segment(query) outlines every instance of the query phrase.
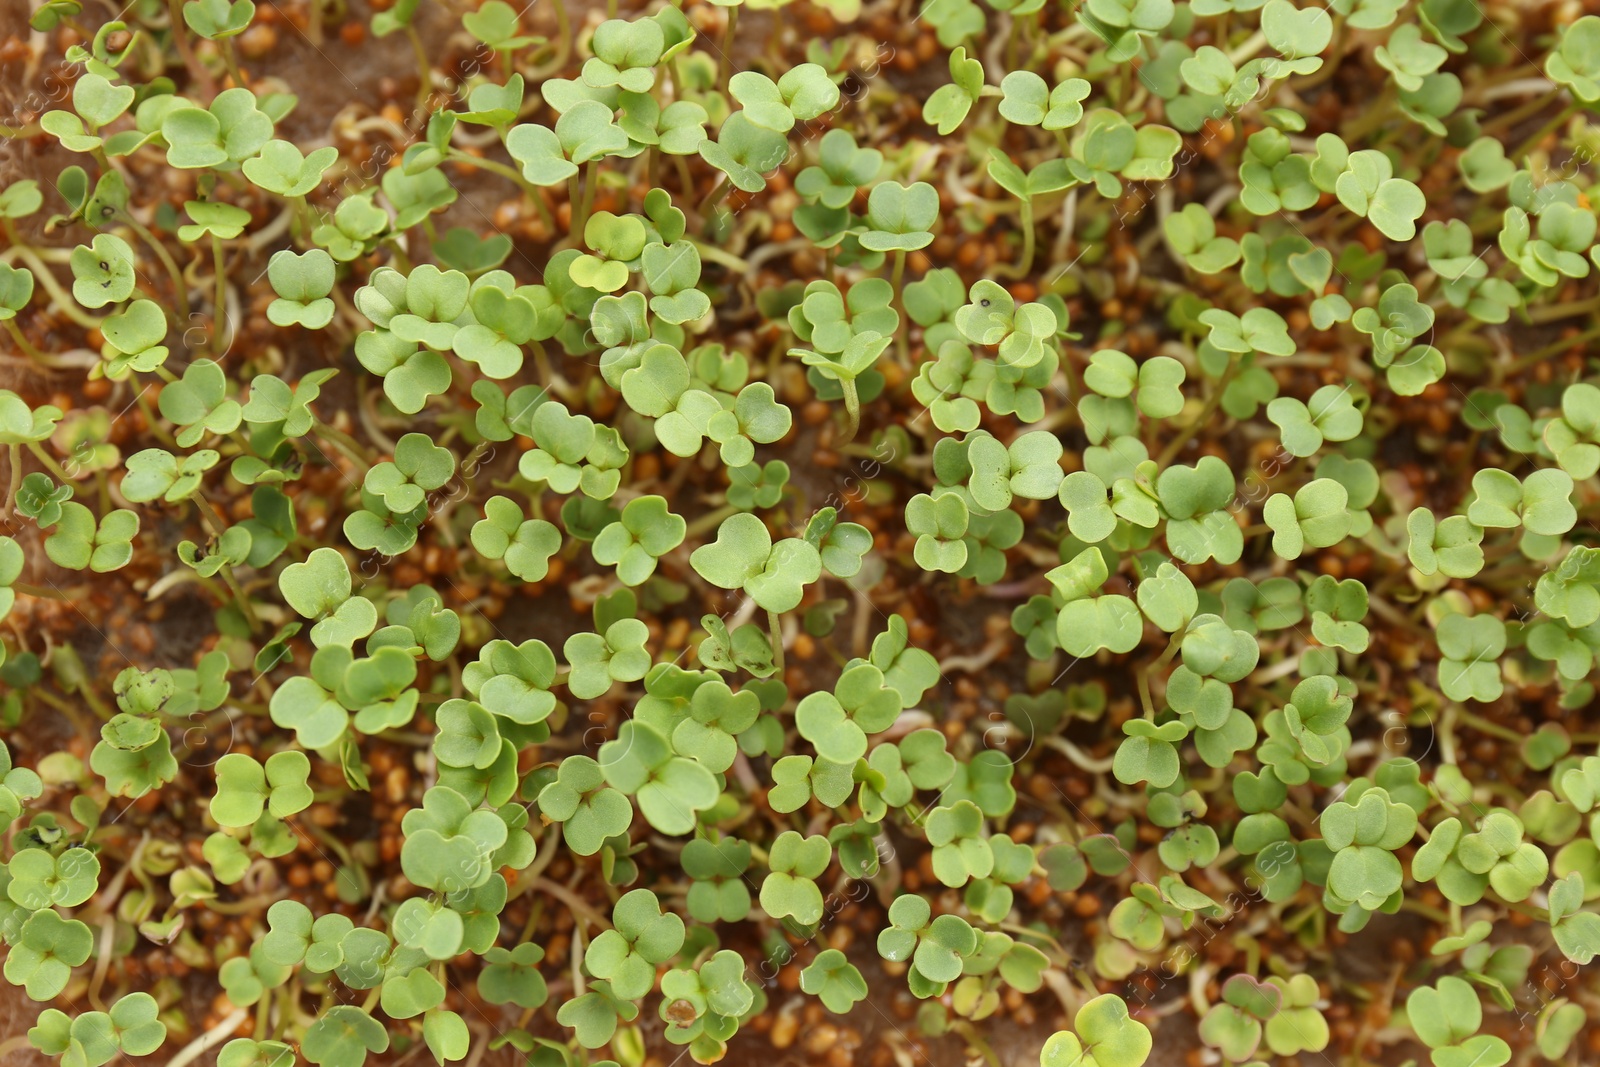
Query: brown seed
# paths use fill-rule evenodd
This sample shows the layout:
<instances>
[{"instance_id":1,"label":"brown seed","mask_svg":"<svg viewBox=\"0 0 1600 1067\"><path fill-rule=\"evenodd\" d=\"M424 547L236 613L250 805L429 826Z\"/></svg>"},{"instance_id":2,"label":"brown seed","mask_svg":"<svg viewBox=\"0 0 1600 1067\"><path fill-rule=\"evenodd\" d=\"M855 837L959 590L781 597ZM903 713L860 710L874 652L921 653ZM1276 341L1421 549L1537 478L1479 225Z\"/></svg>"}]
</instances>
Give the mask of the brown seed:
<instances>
[{"instance_id":1,"label":"brown seed","mask_svg":"<svg viewBox=\"0 0 1600 1067\"><path fill-rule=\"evenodd\" d=\"M409 774L405 767L395 767L385 774L383 781L383 796L389 803L398 805L404 801L409 789Z\"/></svg>"},{"instance_id":2,"label":"brown seed","mask_svg":"<svg viewBox=\"0 0 1600 1067\"><path fill-rule=\"evenodd\" d=\"M781 1049L789 1048L794 1042L799 1030L799 1020L798 1013L787 1009L780 1012L773 1023L769 1039L774 1048Z\"/></svg>"},{"instance_id":3,"label":"brown seed","mask_svg":"<svg viewBox=\"0 0 1600 1067\"><path fill-rule=\"evenodd\" d=\"M277 43L277 33L270 25L258 24L252 26L240 36L238 44L239 53L248 58L259 59L271 54Z\"/></svg>"},{"instance_id":4,"label":"brown seed","mask_svg":"<svg viewBox=\"0 0 1600 1067\"><path fill-rule=\"evenodd\" d=\"M806 1032L802 1046L808 1053L815 1054L826 1052L834 1046L838 1037L838 1028L829 1023L824 1022L811 1026Z\"/></svg>"}]
</instances>

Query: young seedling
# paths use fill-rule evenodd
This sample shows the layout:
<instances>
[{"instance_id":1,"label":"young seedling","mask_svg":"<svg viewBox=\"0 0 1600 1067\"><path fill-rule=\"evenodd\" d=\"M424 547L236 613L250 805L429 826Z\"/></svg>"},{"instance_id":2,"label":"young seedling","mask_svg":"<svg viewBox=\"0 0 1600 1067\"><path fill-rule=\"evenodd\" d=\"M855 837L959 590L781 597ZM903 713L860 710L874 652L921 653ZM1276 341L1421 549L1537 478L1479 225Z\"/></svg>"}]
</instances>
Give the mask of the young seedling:
<instances>
[{"instance_id":1,"label":"young seedling","mask_svg":"<svg viewBox=\"0 0 1600 1067\"><path fill-rule=\"evenodd\" d=\"M1074 1030L1055 1033L1046 1042L1040 1058L1042 1067L1067 1067L1072 1064L1094 1065L1098 1067L1142 1067L1153 1048L1153 1038L1144 1024L1130 1017L1127 1006L1121 998L1113 994L1105 994L1089 1001L1077 1010L1073 1020Z\"/></svg>"}]
</instances>

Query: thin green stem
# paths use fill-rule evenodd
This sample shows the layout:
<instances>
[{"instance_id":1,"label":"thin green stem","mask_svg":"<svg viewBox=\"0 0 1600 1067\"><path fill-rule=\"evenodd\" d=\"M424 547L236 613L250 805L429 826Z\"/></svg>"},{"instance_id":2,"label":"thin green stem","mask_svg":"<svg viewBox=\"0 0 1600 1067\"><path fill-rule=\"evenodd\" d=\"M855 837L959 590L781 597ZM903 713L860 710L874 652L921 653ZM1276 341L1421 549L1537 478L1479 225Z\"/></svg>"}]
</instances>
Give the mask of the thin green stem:
<instances>
[{"instance_id":1,"label":"thin green stem","mask_svg":"<svg viewBox=\"0 0 1600 1067\"><path fill-rule=\"evenodd\" d=\"M414 25L408 24L405 29L412 46L418 69L419 79L416 102L419 120L426 120L432 89L432 65L421 37Z\"/></svg>"},{"instance_id":2,"label":"thin green stem","mask_svg":"<svg viewBox=\"0 0 1600 1067\"><path fill-rule=\"evenodd\" d=\"M86 679L83 684L76 687L75 694L81 698L102 721L109 721L114 714L104 701L98 696L93 687Z\"/></svg>"},{"instance_id":3,"label":"thin green stem","mask_svg":"<svg viewBox=\"0 0 1600 1067\"><path fill-rule=\"evenodd\" d=\"M1000 265L992 272L995 277L1023 278L1030 272L1035 252L1035 231L1032 201L1030 197L1022 196L1013 207L1018 213L1018 222L1023 241L1023 247L1017 263ZM1011 210L1014 205L1006 204L1004 210ZM993 205L995 212L1001 210L1000 205Z\"/></svg>"},{"instance_id":4,"label":"thin green stem","mask_svg":"<svg viewBox=\"0 0 1600 1067\"><path fill-rule=\"evenodd\" d=\"M452 146L447 155L448 160L479 168L508 178L518 185L523 191L531 196L536 194L537 188L524 177L519 170L497 161L475 156Z\"/></svg>"},{"instance_id":5,"label":"thin green stem","mask_svg":"<svg viewBox=\"0 0 1600 1067\"><path fill-rule=\"evenodd\" d=\"M533 204L547 229L554 232L554 220L543 198L540 188L527 180L518 169L499 162L470 155L458 149L452 148L447 158L460 163L477 167L507 178L517 184L524 194Z\"/></svg>"},{"instance_id":6,"label":"thin green stem","mask_svg":"<svg viewBox=\"0 0 1600 1067\"><path fill-rule=\"evenodd\" d=\"M581 203L578 207L577 214L571 219L570 232L574 235L581 235L585 227L594 203L598 181L598 160L591 160L585 165Z\"/></svg>"},{"instance_id":7,"label":"thin green stem","mask_svg":"<svg viewBox=\"0 0 1600 1067\"><path fill-rule=\"evenodd\" d=\"M8 332L26 356L32 361L45 369L52 370L64 369L67 365L55 357L45 354L33 345L22 332L14 319L4 319L4 324Z\"/></svg>"},{"instance_id":8,"label":"thin green stem","mask_svg":"<svg viewBox=\"0 0 1600 1067\"><path fill-rule=\"evenodd\" d=\"M1174 634L1166 648L1158 659L1140 668L1137 673L1137 689L1146 720L1153 720L1156 714L1150 686L1150 675L1154 672L1162 670L1170 661L1179 646L1180 634Z\"/></svg>"},{"instance_id":9,"label":"thin green stem","mask_svg":"<svg viewBox=\"0 0 1600 1067\"><path fill-rule=\"evenodd\" d=\"M1079 414L1076 403L1086 396L1086 390L1080 382L1079 376L1070 348L1061 352L1060 365L1067 382L1068 392L1067 396L1070 402L1068 410L1073 414Z\"/></svg>"},{"instance_id":10,"label":"thin green stem","mask_svg":"<svg viewBox=\"0 0 1600 1067\"><path fill-rule=\"evenodd\" d=\"M71 479L60 465L46 452L38 441L27 441L26 446L33 454L51 473L58 481L64 484L70 484Z\"/></svg>"},{"instance_id":11,"label":"thin green stem","mask_svg":"<svg viewBox=\"0 0 1600 1067\"><path fill-rule=\"evenodd\" d=\"M317 225L317 220L304 195L291 197L292 228L297 237L305 238L312 234Z\"/></svg>"},{"instance_id":12,"label":"thin green stem","mask_svg":"<svg viewBox=\"0 0 1600 1067\"><path fill-rule=\"evenodd\" d=\"M593 926L602 931L612 929L612 923L585 900L564 885L542 877L533 880L533 889L552 896L568 906L576 916L580 916L588 921Z\"/></svg>"},{"instance_id":13,"label":"thin green stem","mask_svg":"<svg viewBox=\"0 0 1600 1067\"><path fill-rule=\"evenodd\" d=\"M1527 313L1527 318L1530 323L1537 324L1560 320L1560 319L1600 311L1600 296L1592 296L1584 299L1532 308Z\"/></svg>"},{"instance_id":14,"label":"thin green stem","mask_svg":"<svg viewBox=\"0 0 1600 1067\"><path fill-rule=\"evenodd\" d=\"M897 355L904 366L909 366L908 336L909 332L903 297L903 283L907 254L905 249L896 249L890 280L892 304L897 316L898 325L895 338Z\"/></svg>"},{"instance_id":15,"label":"thin green stem","mask_svg":"<svg viewBox=\"0 0 1600 1067\"><path fill-rule=\"evenodd\" d=\"M211 237L214 271L213 335L212 339L214 356L219 362L226 352L228 336L226 305L226 282L225 259L221 240L214 232Z\"/></svg>"},{"instance_id":16,"label":"thin green stem","mask_svg":"<svg viewBox=\"0 0 1600 1067\"><path fill-rule=\"evenodd\" d=\"M686 198L693 196L695 187L693 179L684 156L674 155L673 160L680 183L682 195Z\"/></svg>"},{"instance_id":17,"label":"thin green stem","mask_svg":"<svg viewBox=\"0 0 1600 1067\"><path fill-rule=\"evenodd\" d=\"M1577 335L1540 348L1517 359L1505 367L1500 376L1501 380L1524 371L1542 361L1565 351L1575 346L1581 345L1600 337L1600 324Z\"/></svg>"},{"instance_id":18,"label":"thin green stem","mask_svg":"<svg viewBox=\"0 0 1600 1067\"><path fill-rule=\"evenodd\" d=\"M205 900L202 905L208 910L225 915L247 915L259 910L270 906L277 898L263 895L235 901Z\"/></svg>"},{"instance_id":19,"label":"thin green stem","mask_svg":"<svg viewBox=\"0 0 1600 1067\"><path fill-rule=\"evenodd\" d=\"M196 1037L167 1061L167 1067L185 1067L230 1036L249 1015L248 1009L239 1008L225 1017L213 1027Z\"/></svg>"},{"instance_id":20,"label":"thin green stem","mask_svg":"<svg viewBox=\"0 0 1600 1067\"><path fill-rule=\"evenodd\" d=\"M224 63L234 85L238 87L244 87L245 83L237 61L237 56L231 38L224 37L220 41L220 48Z\"/></svg>"},{"instance_id":21,"label":"thin green stem","mask_svg":"<svg viewBox=\"0 0 1600 1067\"><path fill-rule=\"evenodd\" d=\"M841 378L840 383L848 419L846 431L839 439L839 444L848 444L854 439L859 429L861 408L858 390L854 379Z\"/></svg>"},{"instance_id":22,"label":"thin green stem","mask_svg":"<svg viewBox=\"0 0 1600 1067\"><path fill-rule=\"evenodd\" d=\"M989 1067L1001 1067L1001 1061L993 1049L977 1028L965 1020L957 1020L951 1023L951 1029L962 1035L968 1046L970 1051L976 1051Z\"/></svg>"},{"instance_id":23,"label":"thin green stem","mask_svg":"<svg viewBox=\"0 0 1600 1067\"><path fill-rule=\"evenodd\" d=\"M1393 117L1395 92L1392 86L1386 86L1382 93L1355 121L1344 126L1342 132L1345 139L1349 142L1354 143L1365 138L1373 131L1378 129ZM1236 112L1235 117L1236 124L1238 117Z\"/></svg>"},{"instance_id":24,"label":"thin green stem","mask_svg":"<svg viewBox=\"0 0 1600 1067\"><path fill-rule=\"evenodd\" d=\"M1401 909L1422 916L1440 924L1448 924L1450 920L1449 915L1442 910L1428 905L1419 900L1407 898L1402 900Z\"/></svg>"},{"instance_id":25,"label":"thin green stem","mask_svg":"<svg viewBox=\"0 0 1600 1067\"><path fill-rule=\"evenodd\" d=\"M1016 267L1016 275L1019 279L1024 278L1030 273L1035 252L1035 230L1031 197L1024 197L1021 202L1021 209L1019 217L1019 224L1022 230L1023 244L1020 261Z\"/></svg>"},{"instance_id":26,"label":"thin green stem","mask_svg":"<svg viewBox=\"0 0 1600 1067\"><path fill-rule=\"evenodd\" d=\"M666 61L673 91L673 100L685 99L685 85L677 55L675 54Z\"/></svg>"},{"instance_id":27,"label":"thin green stem","mask_svg":"<svg viewBox=\"0 0 1600 1067\"><path fill-rule=\"evenodd\" d=\"M237 603L252 632L258 631L260 627L260 621L254 609L252 602L240 585L230 565L224 565L219 572L233 597Z\"/></svg>"},{"instance_id":28,"label":"thin green stem","mask_svg":"<svg viewBox=\"0 0 1600 1067\"><path fill-rule=\"evenodd\" d=\"M181 317L187 319L190 313L190 307L187 286L183 280L181 272L172 256L161 242L156 239L149 229L142 224L130 212L122 211L121 218L155 254L166 270L174 290L176 305L181 312Z\"/></svg>"},{"instance_id":29,"label":"thin green stem","mask_svg":"<svg viewBox=\"0 0 1600 1067\"><path fill-rule=\"evenodd\" d=\"M1242 361L1237 354L1231 354L1229 364L1200 412L1186 424L1162 452L1157 461L1158 468L1166 468L1206 422L1220 405L1225 391L1237 373Z\"/></svg>"},{"instance_id":30,"label":"thin green stem","mask_svg":"<svg viewBox=\"0 0 1600 1067\"><path fill-rule=\"evenodd\" d=\"M17 501L23 478L21 456L21 448L20 444L12 443L8 449L8 458L10 470L10 481L6 499L0 503L0 519L8 519Z\"/></svg>"},{"instance_id":31,"label":"thin green stem","mask_svg":"<svg viewBox=\"0 0 1600 1067\"><path fill-rule=\"evenodd\" d=\"M1480 135L1491 135L1502 129L1511 127L1538 113L1551 103L1560 98L1567 91L1559 86L1553 86L1550 90L1517 108L1494 117L1484 122L1480 128Z\"/></svg>"},{"instance_id":32,"label":"thin green stem","mask_svg":"<svg viewBox=\"0 0 1600 1067\"><path fill-rule=\"evenodd\" d=\"M546 62L527 72L527 81L536 84L551 76L560 73L565 67L570 55L572 36L568 14L563 0L551 0L557 23L557 31L553 39L557 51Z\"/></svg>"},{"instance_id":33,"label":"thin green stem","mask_svg":"<svg viewBox=\"0 0 1600 1067\"><path fill-rule=\"evenodd\" d=\"M1152 665L1152 669L1158 671L1164 669L1169 663L1180 647L1180 634L1174 634L1169 643L1158 658Z\"/></svg>"},{"instance_id":34,"label":"thin green stem","mask_svg":"<svg viewBox=\"0 0 1600 1067\"><path fill-rule=\"evenodd\" d=\"M731 191L731 186L726 175L723 175L713 188L701 202L697 210L701 217L705 218Z\"/></svg>"},{"instance_id":35,"label":"thin green stem","mask_svg":"<svg viewBox=\"0 0 1600 1067\"><path fill-rule=\"evenodd\" d=\"M168 0L169 20L171 24L171 34L180 59L191 76L202 88L203 97L215 96L215 81L194 53L181 12L182 0Z\"/></svg>"},{"instance_id":36,"label":"thin green stem","mask_svg":"<svg viewBox=\"0 0 1600 1067\"><path fill-rule=\"evenodd\" d=\"M177 447L175 440L160 422L156 414L145 398L146 389L141 389L135 395L135 402L145 419L147 428L161 443L171 448Z\"/></svg>"},{"instance_id":37,"label":"thin green stem","mask_svg":"<svg viewBox=\"0 0 1600 1067\"><path fill-rule=\"evenodd\" d=\"M703 259L719 263L735 271L747 274L751 269L749 263L744 259L714 244L696 240L691 238L697 250L701 255Z\"/></svg>"},{"instance_id":38,"label":"thin green stem","mask_svg":"<svg viewBox=\"0 0 1600 1067\"><path fill-rule=\"evenodd\" d=\"M1556 130L1580 109L1578 101L1572 101L1509 154L1507 158L1514 161L1523 159L1543 141L1545 137Z\"/></svg>"},{"instance_id":39,"label":"thin green stem","mask_svg":"<svg viewBox=\"0 0 1600 1067\"><path fill-rule=\"evenodd\" d=\"M1245 61L1251 58L1267 43L1265 32L1259 30L1228 53L1228 57L1235 67L1242 65Z\"/></svg>"},{"instance_id":40,"label":"thin green stem","mask_svg":"<svg viewBox=\"0 0 1600 1067\"><path fill-rule=\"evenodd\" d=\"M412 265L409 255L400 245L397 239L392 235L383 240L382 244L387 248L391 257L391 265L403 273L409 273Z\"/></svg>"},{"instance_id":41,"label":"thin green stem","mask_svg":"<svg viewBox=\"0 0 1600 1067\"><path fill-rule=\"evenodd\" d=\"M686 525L685 538L692 538L716 527L726 518L736 513L739 509L730 504L726 504L702 515ZM690 461L685 460L680 463L687 465Z\"/></svg>"},{"instance_id":42,"label":"thin green stem","mask_svg":"<svg viewBox=\"0 0 1600 1067\"><path fill-rule=\"evenodd\" d=\"M338 837L327 830L309 821L304 821L299 824L308 832L328 847L346 867L356 866L351 853L344 842Z\"/></svg>"},{"instance_id":43,"label":"thin green stem","mask_svg":"<svg viewBox=\"0 0 1600 1067\"><path fill-rule=\"evenodd\" d=\"M719 82L721 90L726 94L733 72L733 63L731 57L738 19L739 6L726 7L727 18L722 38L719 67Z\"/></svg>"},{"instance_id":44,"label":"thin green stem","mask_svg":"<svg viewBox=\"0 0 1600 1067\"><path fill-rule=\"evenodd\" d=\"M768 620L773 652L773 662L779 679L783 678L785 669L784 648L784 642L781 624L781 618L778 612L768 610Z\"/></svg>"},{"instance_id":45,"label":"thin green stem","mask_svg":"<svg viewBox=\"0 0 1600 1067\"><path fill-rule=\"evenodd\" d=\"M61 713L82 734L87 732L89 736L98 731L90 721L83 716L79 708L70 701L59 696L40 684L27 689L29 695ZM110 717L102 715L103 720Z\"/></svg>"},{"instance_id":46,"label":"thin green stem","mask_svg":"<svg viewBox=\"0 0 1600 1067\"><path fill-rule=\"evenodd\" d=\"M538 381L548 388L554 388L556 377L546 349L540 341L534 339L529 342L533 346L534 362Z\"/></svg>"},{"instance_id":47,"label":"thin green stem","mask_svg":"<svg viewBox=\"0 0 1600 1067\"><path fill-rule=\"evenodd\" d=\"M368 465L358 442L347 434L321 421L314 421L312 428L317 435L327 441L354 463L364 478Z\"/></svg>"},{"instance_id":48,"label":"thin green stem","mask_svg":"<svg viewBox=\"0 0 1600 1067\"><path fill-rule=\"evenodd\" d=\"M217 516L212 513L205 499L191 496L190 500L195 506L198 520L212 538L220 538L223 531Z\"/></svg>"},{"instance_id":49,"label":"thin green stem","mask_svg":"<svg viewBox=\"0 0 1600 1067\"><path fill-rule=\"evenodd\" d=\"M1114 760L1110 758L1097 758L1090 755L1068 740L1058 736L1050 736L1043 739L1041 743L1048 747L1060 752L1080 768L1091 773L1106 773L1112 770Z\"/></svg>"},{"instance_id":50,"label":"thin green stem","mask_svg":"<svg viewBox=\"0 0 1600 1067\"><path fill-rule=\"evenodd\" d=\"M102 320L85 312L73 297L64 290L50 269L30 247L18 244L18 255L31 269L36 279L51 296L55 308L79 325L87 329L99 329Z\"/></svg>"},{"instance_id":51,"label":"thin green stem","mask_svg":"<svg viewBox=\"0 0 1600 1067\"><path fill-rule=\"evenodd\" d=\"M1464 708L1456 714L1462 724L1480 732L1520 745L1526 739L1525 735L1468 711Z\"/></svg>"},{"instance_id":52,"label":"thin green stem","mask_svg":"<svg viewBox=\"0 0 1600 1067\"><path fill-rule=\"evenodd\" d=\"M544 226L547 233L553 235L556 231L556 224L550 207L546 204L543 191L537 187L528 191L527 198L534 206Z\"/></svg>"}]
</instances>

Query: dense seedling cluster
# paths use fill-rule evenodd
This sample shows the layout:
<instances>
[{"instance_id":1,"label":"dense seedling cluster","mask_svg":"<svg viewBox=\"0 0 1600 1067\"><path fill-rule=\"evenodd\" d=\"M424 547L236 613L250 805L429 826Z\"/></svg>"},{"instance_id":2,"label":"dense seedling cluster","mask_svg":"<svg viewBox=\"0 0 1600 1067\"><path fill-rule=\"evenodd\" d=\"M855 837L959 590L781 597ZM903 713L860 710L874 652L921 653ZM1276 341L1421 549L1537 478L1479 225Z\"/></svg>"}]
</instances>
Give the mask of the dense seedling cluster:
<instances>
[{"instance_id":1,"label":"dense seedling cluster","mask_svg":"<svg viewBox=\"0 0 1600 1067\"><path fill-rule=\"evenodd\" d=\"M6 117L0 253L0 486L0 936L9 991L0 1055L98 1067L122 1056L237 1067L516 1063L539 1067L749 1062L796 1044L830 1066L974 1062L1070 1067L1428 1060L1436 1067L1592 1062L1599 1053L1600 737L1594 677L1600 634L1600 381L1595 368L1600 20L1572 4L1485 8L1469 0L871 0L712 0L569 12L561 3L136 0L124 7L38 0L0 58L30 89Z\"/></svg>"}]
</instances>

